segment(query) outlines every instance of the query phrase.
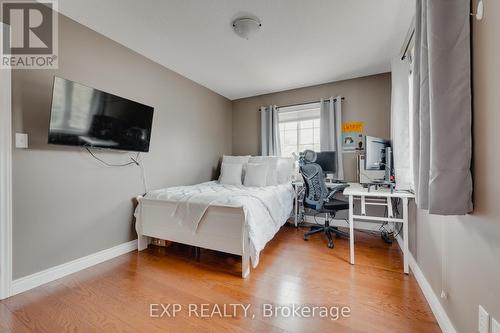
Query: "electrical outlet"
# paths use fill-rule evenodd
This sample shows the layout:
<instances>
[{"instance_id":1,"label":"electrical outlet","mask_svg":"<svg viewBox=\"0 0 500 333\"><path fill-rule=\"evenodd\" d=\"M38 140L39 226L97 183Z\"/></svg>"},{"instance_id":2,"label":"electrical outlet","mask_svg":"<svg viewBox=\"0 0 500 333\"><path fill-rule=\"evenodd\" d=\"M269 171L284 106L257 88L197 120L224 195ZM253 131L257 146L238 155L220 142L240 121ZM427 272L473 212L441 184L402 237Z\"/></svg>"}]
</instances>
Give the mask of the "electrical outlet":
<instances>
[{"instance_id":1,"label":"electrical outlet","mask_svg":"<svg viewBox=\"0 0 500 333\"><path fill-rule=\"evenodd\" d=\"M493 318L492 317L491 329L491 333L500 333L500 323Z\"/></svg>"},{"instance_id":2,"label":"electrical outlet","mask_svg":"<svg viewBox=\"0 0 500 333\"><path fill-rule=\"evenodd\" d=\"M28 148L28 135L25 133L16 133L15 136L15 147L18 148L24 149Z\"/></svg>"},{"instance_id":3,"label":"electrical outlet","mask_svg":"<svg viewBox=\"0 0 500 333\"><path fill-rule=\"evenodd\" d=\"M478 325L478 332L481 333L489 333L489 315L484 308L480 305L479 306Z\"/></svg>"}]
</instances>

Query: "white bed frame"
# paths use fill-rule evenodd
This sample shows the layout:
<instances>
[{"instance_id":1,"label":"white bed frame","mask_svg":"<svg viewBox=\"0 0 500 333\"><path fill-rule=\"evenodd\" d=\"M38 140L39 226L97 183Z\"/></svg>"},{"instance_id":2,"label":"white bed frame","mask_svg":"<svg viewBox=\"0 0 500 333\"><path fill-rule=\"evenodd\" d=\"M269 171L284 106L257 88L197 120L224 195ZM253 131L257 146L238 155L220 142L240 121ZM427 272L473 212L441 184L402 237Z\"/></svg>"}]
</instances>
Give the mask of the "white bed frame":
<instances>
[{"instance_id":1,"label":"white bed frame","mask_svg":"<svg viewBox=\"0 0 500 333\"><path fill-rule=\"evenodd\" d=\"M151 237L180 243L242 256L242 277L247 278L250 272L250 257L248 232L245 222L245 216L242 207L209 206L195 233L181 227L178 220L172 214L176 206L176 201L153 200L138 196L138 208L136 219L136 229L138 236L138 251L146 250L150 242Z\"/></svg>"}]
</instances>

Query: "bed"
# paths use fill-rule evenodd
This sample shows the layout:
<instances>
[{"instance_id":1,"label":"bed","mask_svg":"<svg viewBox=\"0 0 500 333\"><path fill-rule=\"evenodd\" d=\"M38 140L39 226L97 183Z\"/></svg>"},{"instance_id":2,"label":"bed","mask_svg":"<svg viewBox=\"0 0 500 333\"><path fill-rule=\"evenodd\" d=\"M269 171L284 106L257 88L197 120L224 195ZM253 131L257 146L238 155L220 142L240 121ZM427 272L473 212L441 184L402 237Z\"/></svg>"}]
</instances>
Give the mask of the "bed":
<instances>
[{"instance_id":1,"label":"bed","mask_svg":"<svg viewBox=\"0 0 500 333\"><path fill-rule=\"evenodd\" d=\"M144 196L137 197L138 205L135 212L139 251L146 249L152 237L242 256L242 277L246 278L250 272L250 263L255 269L259 262L259 254L287 220L292 212L294 192L290 182L278 185L257 187L249 187L241 185L228 185L222 184L217 181L213 181L190 186L172 187L149 192Z\"/></svg>"}]
</instances>

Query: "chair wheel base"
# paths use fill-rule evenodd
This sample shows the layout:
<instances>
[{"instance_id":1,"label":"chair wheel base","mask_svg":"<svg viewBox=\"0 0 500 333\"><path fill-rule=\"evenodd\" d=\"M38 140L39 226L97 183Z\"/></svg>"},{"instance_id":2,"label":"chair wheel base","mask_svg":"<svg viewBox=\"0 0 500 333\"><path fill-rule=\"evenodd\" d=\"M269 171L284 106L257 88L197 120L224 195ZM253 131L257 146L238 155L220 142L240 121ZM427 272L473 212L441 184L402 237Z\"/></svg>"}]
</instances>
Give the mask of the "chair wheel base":
<instances>
[{"instance_id":1,"label":"chair wheel base","mask_svg":"<svg viewBox=\"0 0 500 333\"><path fill-rule=\"evenodd\" d=\"M329 226L329 224L325 222L325 226L312 226L310 230L311 231L306 232L303 237L304 241L308 241L308 240L310 236L315 234L322 233L326 236L327 242L327 247L331 249L335 248L334 239L334 235L335 233L335 238L345 238L349 239L349 235L345 232L339 230L338 227Z\"/></svg>"}]
</instances>

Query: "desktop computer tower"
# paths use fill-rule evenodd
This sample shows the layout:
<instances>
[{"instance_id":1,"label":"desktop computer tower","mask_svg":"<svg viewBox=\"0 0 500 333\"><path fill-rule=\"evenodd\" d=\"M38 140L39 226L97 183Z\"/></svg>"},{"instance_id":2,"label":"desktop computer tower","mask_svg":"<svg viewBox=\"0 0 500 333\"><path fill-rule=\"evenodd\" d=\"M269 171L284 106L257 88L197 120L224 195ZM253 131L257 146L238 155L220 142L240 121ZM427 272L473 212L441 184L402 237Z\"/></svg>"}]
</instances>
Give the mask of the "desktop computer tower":
<instances>
[{"instance_id":1,"label":"desktop computer tower","mask_svg":"<svg viewBox=\"0 0 500 333\"><path fill-rule=\"evenodd\" d=\"M381 170L371 170L365 169L365 155L359 154L356 161L357 167L357 178L359 183L363 184L367 184L377 182L393 182L393 155L391 147L385 147L385 168Z\"/></svg>"},{"instance_id":2,"label":"desktop computer tower","mask_svg":"<svg viewBox=\"0 0 500 333\"><path fill-rule=\"evenodd\" d=\"M393 157L392 148L390 147L386 147L385 150L385 160L386 158L385 165L385 170L384 177L385 181L390 182L394 181L393 180Z\"/></svg>"},{"instance_id":3,"label":"desktop computer tower","mask_svg":"<svg viewBox=\"0 0 500 333\"><path fill-rule=\"evenodd\" d=\"M357 157L357 174L358 182L362 184L367 184L382 180L384 179L385 175L385 171L383 170L369 170L365 169L365 155L361 154L360 153Z\"/></svg>"}]
</instances>

